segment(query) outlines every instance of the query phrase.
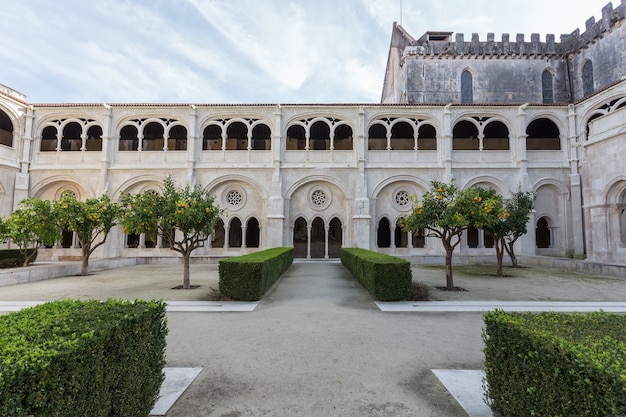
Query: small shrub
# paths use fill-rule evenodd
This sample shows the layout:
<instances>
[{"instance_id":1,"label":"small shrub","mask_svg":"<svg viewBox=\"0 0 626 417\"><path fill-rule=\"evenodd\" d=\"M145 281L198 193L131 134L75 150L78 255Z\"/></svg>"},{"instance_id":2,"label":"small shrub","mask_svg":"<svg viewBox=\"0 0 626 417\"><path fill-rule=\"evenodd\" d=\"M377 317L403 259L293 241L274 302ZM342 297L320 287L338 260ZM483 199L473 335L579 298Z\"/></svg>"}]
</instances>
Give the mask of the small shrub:
<instances>
[{"instance_id":1,"label":"small shrub","mask_svg":"<svg viewBox=\"0 0 626 417\"><path fill-rule=\"evenodd\" d=\"M411 284L409 291L409 295L406 298L407 301L429 301L429 290L430 290L428 286L424 284L419 282L413 281Z\"/></svg>"}]
</instances>

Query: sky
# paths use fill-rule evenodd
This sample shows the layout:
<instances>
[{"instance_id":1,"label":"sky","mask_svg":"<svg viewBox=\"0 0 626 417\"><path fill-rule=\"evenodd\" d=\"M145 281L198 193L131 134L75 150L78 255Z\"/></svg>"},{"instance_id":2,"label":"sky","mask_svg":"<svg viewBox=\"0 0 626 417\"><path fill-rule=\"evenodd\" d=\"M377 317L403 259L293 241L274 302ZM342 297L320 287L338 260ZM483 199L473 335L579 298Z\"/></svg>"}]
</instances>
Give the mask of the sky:
<instances>
[{"instance_id":1,"label":"sky","mask_svg":"<svg viewBox=\"0 0 626 417\"><path fill-rule=\"evenodd\" d=\"M0 36L0 83L26 95L28 103L217 103L221 104L356 103L379 103L393 23L398 22L416 39L427 31L446 31L465 34L466 42L475 32L485 41L488 32L495 33L495 40L500 40L502 33L523 34L528 42L532 33L539 33L542 42L547 34L568 34L579 28L583 33L586 20L593 16L599 21L606 0L229 0L3 0ZM621 0L613 0L616 8Z\"/></svg>"}]
</instances>

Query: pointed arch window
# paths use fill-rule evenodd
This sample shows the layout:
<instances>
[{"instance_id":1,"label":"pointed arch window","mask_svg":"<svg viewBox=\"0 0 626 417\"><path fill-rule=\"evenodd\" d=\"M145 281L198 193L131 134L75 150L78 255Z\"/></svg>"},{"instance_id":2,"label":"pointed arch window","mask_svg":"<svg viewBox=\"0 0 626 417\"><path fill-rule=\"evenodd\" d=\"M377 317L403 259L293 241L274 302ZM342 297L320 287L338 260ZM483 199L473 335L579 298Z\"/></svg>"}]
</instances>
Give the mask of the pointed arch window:
<instances>
[{"instance_id":1,"label":"pointed arch window","mask_svg":"<svg viewBox=\"0 0 626 417\"><path fill-rule=\"evenodd\" d=\"M548 70L544 70L542 74L542 94L543 104L550 104L554 103L553 82L553 75Z\"/></svg>"},{"instance_id":2,"label":"pointed arch window","mask_svg":"<svg viewBox=\"0 0 626 417\"><path fill-rule=\"evenodd\" d=\"M0 110L0 145L4 145L9 147L13 147L13 124L8 115L4 111Z\"/></svg>"},{"instance_id":3,"label":"pointed arch window","mask_svg":"<svg viewBox=\"0 0 626 417\"><path fill-rule=\"evenodd\" d=\"M464 70L461 75L461 104L473 104L473 81L472 74L468 70Z\"/></svg>"},{"instance_id":4,"label":"pointed arch window","mask_svg":"<svg viewBox=\"0 0 626 417\"><path fill-rule=\"evenodd\" d=\"M594 84L593 65L591 61L586 61L583 66L582 69L583 94L585 96L592 94L594 90Z\"/></svg>"}]
</instances>

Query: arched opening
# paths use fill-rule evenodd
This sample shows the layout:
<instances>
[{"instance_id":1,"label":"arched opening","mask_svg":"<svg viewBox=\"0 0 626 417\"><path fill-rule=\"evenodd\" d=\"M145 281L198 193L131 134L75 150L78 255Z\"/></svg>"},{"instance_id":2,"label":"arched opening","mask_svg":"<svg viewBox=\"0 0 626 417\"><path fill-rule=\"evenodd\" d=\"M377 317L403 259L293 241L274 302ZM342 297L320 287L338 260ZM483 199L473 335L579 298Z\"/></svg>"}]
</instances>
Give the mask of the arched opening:
<instances>
[{"instance_id":1,"label":"arched opening","mask_svg":"<svg viewBox=\"0 0 626 417\"><path fill-rule=\"evenodd\" d=\"M243 150L247 149L248 145L248 127L244 123L240 122L234 122L227 127L227 131L226 150Z\"/></svg>"},{"instance_id":2,"label":"arched opening","mask_svg":"<svg viewBox=\"0 0 626 417\"><path fill-rule=\"evenodd\" d=\"M483 148L485 150L509 150L509 133L508 129L505 124L499 121L494 121L487 124L484 129Z\"/></svg>"},{"instance_id":3,"label":"arched opening","mask_svg":"<svg viewBox=\"0 0 626 417\"><path fill-rule=\"evenodd\" d=\"M340 250L342 246L342 224L340 220L336 217L331 220L329 225L328 240L328 256L331 258L340 258Z\"/></svg>"},{"instance_id":4,"label":"arched opening","mask_svg":"<svg viewBox=\"0 0 626 417\"><path fill-rule=\"evenodd\" d=\"M337 126L334 133L333 145L335 150L353 150L353 135L352 128L345 124Z\"/></svg>"},{"instance_id":5,"label":"arched opening","mask_svg":"<svg viewBox=\"0 0 626 417\"><path fill-rule=\"evenodd\" d=\"M554 102L553 83L553 76L551 72L545 69L542 74L542 100L543 104L551 104Z\"/></svg>"},{"instance_id":6,"label":"arched opening","mask_svg":"<svg viewBox=\"0 0 626 417\"><path fill-rule=\"evenodd\" d=\"M464 119L456 124L453 129L453 150L479 150L478 130L475 124Z\"/></svg>"},{"instance_id":7,"label":"arched opening","mask_svg":"<svg viewBox=\"0 0 626 417\"><path fill-rule=\"evenodd\" d=\"M48 126L43 129L42 134L40 149L40 151L56 151L58 142L57 137L57 128L53 126Z\"/></svg>"},{"instance_id":8,"label":"arched opening","mask_svg":"<svg viewBox=\"0 0 626 417\"><path fill-rule=\"evenodd\" d=\"M138 131L136 127L131 125L123 126L120 131L119 148L120 151L134 151L138 150Z\"/></svg>"},{"instance_id":9,"label":"arched opening","mask_svg":"<svg viewBox=\"0 0 626 417\"><path fill-rule=\"evenodd\" d=\"M299 125L291 125L287 130L286 146L286 150L306 150L306 143L305 130L303 126Z\"/></svg>"},{"instance_id":10,"label":"arched opening","mask_svg":"<svg viewBox=\"0 0 626 417\"><path fill-rule=\"evenodd\" d=\"M479 246L479 233L478 229L472 226L466 230L467 240L467 246L470 248L478 248Z\"/></svg>"},{"instance_id":11,"label":"arched opening","mask_svg":"<svg viewBox=\"0 0 626 417\"><path fill-rule=\"evenodd\" d=\"M0 144L5 146L12 147L13 141L13 125L10 118L4 111L0 110Z\"/></svg>"},{"instance_id":12,"label":"arched opening","mask_svg":"<svg viewBox=\"0 0 626 417\"><path fill-rule=\"evenodd\" d=\"M540 118L532 121L528 126L526 130L526 150L560 150L560 133L558 128L555 123L548 119L544 118Z\"/></svg>"},{"instance_id":13,"label":"arched opening","mask_svg":"<svg viewBox=\"0 0 626 417\"><path fill-rule=\"evenodd\" d=\"M377 233L377 247L382 248L389 248L391 245L391 238L390 223L387 218L384 217L379 220L378 224Z\"/></svg>"},{"instance_id":14,"label":"arched opening","mask_svg":"<svg viewBox=\"0 0 626 417\"><path fill-rule=\"evenodd\" d=\"M437 150L436 135L436 130L433 125L428 124L424 124L419 127L418 132L418 150Z\"/></svg>"},{"instance_id":15,"label":"arched opening","mask_svg":"<svg viewBox=\"0 0 626 417\"><path fill-rule=\"evenodd\" d=\"M246 230L246 247L257 248L260 246L260 229L258 220L253 217L248 220Z\"/></svg>"},{"instance_id":16,"label":"arched opening","mask_svg":"<svg viewBox=\"0 0 626 417\"><path fill-rule=\"evenodd\" d=\"M626 243L626 208L621 210L620 217L620 229L621 241L622 243Z\"/></svg>"},{"instance_id":17,"label":"arched opening","mask_svg":"<svg viewBox=\"0 0 626 417\"><path fill-rule=\"evenodd\" d=\"M102 134L103 132L100 126L95 125L89 127L87 131L87 138L85 144L85 151L102 151Z\"/></svg>"},{"instance_id":18,"label":"arched opening","mask_svg":"<svg viewBox=\"0 0 626 417\"><path fill-rule=\"evenodd\" d=\"M311 125L310 130L309 149L318 150L328 150L330 146L330 128L327 123L321 121L317 121Z\"/></svg>"},{"instance_id":19,"label":"arched opening","mask_svg":"<svg viewBox=\"0 0 626 417\"><path fill-rule=\"evenodd\" d=\"M426 245L426 240L425 231L422 229L412 234L412 244L413 248L424 248Z\"/></svg>"},{"instance_id":20,"label":"arched opening","mask_svg":"<svg viewBox=\"0 0 626 417\"><path fill-rule=\"evenodd\" d=\"M301 217L296 219L294 224L293 235L294 253L294 257L299 258L307 258L308 236L307 223L305 219Z\"/></svg>"},{"instance_id":21,"label":"arched opening","mask_svg":"<svg viewBox=\"0 0 626 417\"><path fill-rule=\"evenodd\" d=\"M147 151L162 151L164 148L164 128L160 123L156 122L149 122L143 129L142 150Z\"/></svg>"},{"instance_id":22,"label":"arched opening","mask_svg":"<svg viewBox=\"0 0 626 417\"><path fill-rule=\"evenodd\" d=\"M324 221L320 217L316 217L313 221L311 227L310 254L311 258L324 258L325 254L325 225Z\"/></svg>"},{"instance_id":23,"label":"arched opening","mask_svg":"<svg viewBox=\"0 0 626 417\"><path fill-rule=\"evenodd\" d=\"M387 147L387 130L385 126L379 123L371 125L368 131L368 150L385 150Z\"/></svg>"},{"instance_id":24,"label":"arched opening","mask_svg":"<svg viewBox=\"0 0 626 417\"><path fill-rule=\"evenodd\" d=\"M399 221L397 221L395 226L394 233L394 242L396 247L401 248L407 248L408 246L408 233L402 229L402 228Z\"/></svg>"},{"instance_id":25,"label":"arched opening","mask_svg":"<svg viewBox=\"0 0 626 417\"><path fill-rule=\"evenodd\" d=\"M140 236L139 234L129 234L127 235L126 236L126 247L129 248L139 248Z\"/></svg>"},{"instance_id":26,"label":"arched opening","mask_svg":"<svg viewBox=\"0 0 626 417\"><path fill-rule=\"evenodd\" d=\"M461 104L473 104L473 80L472 75L468 70L464 70L461 75Z\"/></svg>"},{"instance_id":27,"label":"arched opening","mask_svg":"<svg viewBox=\"0 0 626 417\"><path fill-rule=\"evenodd\" d=\"M583 96L587 96L593 93L594 89L594 81L593 66L592 61L588 60L583 64L582 72Z\"/></svg>"},{"instance_id":28,"label":"arched opening","mask_svg":"<svg viewBox=\"0 0 626 417\"><path fill-rule=\"evenodd\" d=\"M551 235L548 221L545 216L538 219L536 229L536 244L537 248L551 248Z\"/></svg>"},{"instance_id":29,"label":"arched opening","mask_svg":"<svg viewBox=\"0 0 626 417\"><path fill-rule=\"evenodd\" d=\"M211 236L211 246L214 248L223 248L225 243L225 228L223 220L219 219L216 223L214 230Z\"/></svg>"},{"instance_id":30,"label":"arched opening","mask_svg":"<svg viewBox=\"0 0 626 417\"><path fill-rule=\"evenodd\" d=\"M169 131L168 146L168 150L187 150L187 130L184 126L180 125L176 125L171 127Z\"/></svg>"},{"instance_id":31,"label":"arched opening","mask_svg":"<svg viewBox=\"0 0 626 417\"><path fill-rule=\"evenodd\" d=\"M62 248L71 248L73 244L73 238L74 234L72 231L66 230L62 230L62 234L60 244Z\"/></svg>"},{"instance_id":32,"label":"arched opening","mask_svg":"<svg viewBox=\"0 0 626 417\"><path fill-rule=\"evenodd\" d=\"M260 124L255 126L252 130L252 142L251 146L253 150L271 150L271 133L270 128L264 124Z\"/></svg>"},{"instance_id":33,"label":"arched opening","mask_svg":"<svg viewBox=\"0 0 626 417\"><path fill-rule=\"evenodd\" d=\"M61 151L77 151L81 149L82 145L82 138L81 140L82 129L81 125L77 122L69 122L63 129L63 133L61 141Z\"/></svg>"},{"instance_id":34,"label":"arched opening","mask_svg":"<svg viewBox=\"0 0 626 417\"><path fill-rule=\"evenodd\" d=\"M392 150L414 150L415 147L414 130L412 125L406 122L402 121L397 123L392 126L391 131L391 135L390 144Z\"/></svg>"},{"instance_id":35,"label":"arched opening","mask_svg":"<svg viewBox=\"0 0 626 417\"><path fill-rule=\"evenodd\" d=\"M228 241L228 247L239 248L242 246L242 224L240 219L236 217L231 219L229 224Z\"/></svg>"},{"instance_id":36,"label":"arched opening","mask_svg":"<svg viewBox=\"0 0 626 417\"><path fill-rule=\"evenodd\" d=\"M222 150L222 128L218 125L213 124L204 128L203 133L203 150Z\"/></svg>"}]
</instances>

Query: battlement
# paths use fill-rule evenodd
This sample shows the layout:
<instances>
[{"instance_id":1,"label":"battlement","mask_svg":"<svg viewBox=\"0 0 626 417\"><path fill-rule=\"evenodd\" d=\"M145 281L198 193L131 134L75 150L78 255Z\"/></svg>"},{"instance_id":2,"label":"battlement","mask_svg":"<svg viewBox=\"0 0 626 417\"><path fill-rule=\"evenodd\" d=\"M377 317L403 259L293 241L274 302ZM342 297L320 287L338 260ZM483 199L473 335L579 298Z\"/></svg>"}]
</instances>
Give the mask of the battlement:
<instances>
[{"instance_id":1,"label":"battlement","mask_svg":"<svg viewBox=\"0 0 626 417\"><path fill-rule=\"evenodd\" d=\"M491 56L499 57L532 56L543 57L548 56L560 56L576 52L590 44L610 30L626 17L626 0L620 0L621 4L615 10L610 2L602 10L602 18L596 22L593 16L586 21L585 32L581 34L579 28L571 33L561 35L560 42L555 42L555 34L547 34L544 42L540 42L540 35L536 33L531 34L530 42L526 41L524 34L517 34L513 41L509 33L502 34L501 41L495 41L494 33L488 33L486 41L479 39L478 33L473 33L470 41L465 40L464 34L456 34L452 41L452 32L427 32L417 40L410 43L404 50L404 55L461 56Z\"/></svg>"}]
</instances>

